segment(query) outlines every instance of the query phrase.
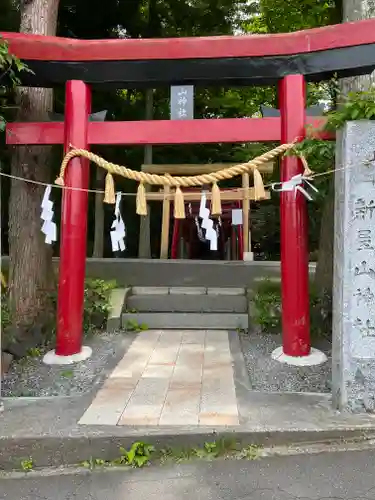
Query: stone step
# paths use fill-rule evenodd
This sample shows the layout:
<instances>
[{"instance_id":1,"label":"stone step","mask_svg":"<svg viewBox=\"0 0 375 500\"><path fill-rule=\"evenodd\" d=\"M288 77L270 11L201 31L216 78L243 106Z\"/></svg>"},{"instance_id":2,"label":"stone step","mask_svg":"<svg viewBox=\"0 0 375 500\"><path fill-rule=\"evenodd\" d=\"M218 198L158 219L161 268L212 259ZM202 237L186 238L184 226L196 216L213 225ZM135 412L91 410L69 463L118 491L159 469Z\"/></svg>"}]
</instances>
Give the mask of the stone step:
<instances>
[{"instance_id":1,"label":"stone step","mask_svg":"<svg viewBox=\"0 0 375 500\"><path fill-rule=\"evenodd\" d=\"M133 295L127 298L126 311L143 312L201 312L212 313L216 312L223 313L247 313L247 301L245 295L188 295Z\"/></svg>"},{"instance_id":2,"label":"stone step","mask_svg":"<svg viewBox=\"0 0 375 500\"><path fill-rule=\"evenodd\" d=\"M248 314L224 313L165 313L161 312L157 313L153 312L145 313L124 313L122 316L122 328L126 329L130 323L141 325L146 325L148 329L206 329L223 330L248 329Z\"/></svg>"},{"instance_id":3,"label":"stone step","mask_svg":"<svg viewBox=\"0 0 375 500\"><path fill-rule=\"evenodd\" d=\"M132 295L155 295L159 296L172 295L189 295L200 296L204 295L221 296L244 296L246 292L245 288L241 287L240 288L212 287L213 288L184 286L180 287L152 287L148 286L142 287L136 286L131 289Z\"/></svg>"}]
</instances>

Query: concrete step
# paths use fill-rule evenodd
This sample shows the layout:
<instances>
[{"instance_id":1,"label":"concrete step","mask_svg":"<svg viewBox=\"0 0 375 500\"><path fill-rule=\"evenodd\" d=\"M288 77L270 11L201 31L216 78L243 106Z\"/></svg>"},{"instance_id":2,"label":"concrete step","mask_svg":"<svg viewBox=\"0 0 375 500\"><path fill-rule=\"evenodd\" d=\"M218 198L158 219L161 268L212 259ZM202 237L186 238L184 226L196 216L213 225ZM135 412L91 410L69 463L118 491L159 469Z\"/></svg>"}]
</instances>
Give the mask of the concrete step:
<instances>
[{"instance_id":1,"label":"concrete step","mask_svg":"<svg viewBox=\"0 0 375 500\"><path fill-rule=\"evenodd\" d=\"M185 295L183 296L189 295L200 296L204 295L217 296L244 296L246 292L245 288L241 287L237 288L215 287L216 288L182 286L180 287L152 287L148 286L144 287L134 286L131 290L132 295Z\"/></svg>"},{"instance_id":2,"label":"concrete step","mask_svg":"<svg viewBox=\"0 0 375 500\"><path fill-rule=\"evenodd\" d=\"M224 313L178 313L152 312L148 313L144 312L142 313L124 313L122 316L122 328L127 328L130 323L140 325L144 324L149 329L202 329L225 330L234 330L238 328L244 329L248 328L248 314Z\"/></svg>"},{"instance_id":3,"label":"concrete step","mask_svg":"<svg viewBox=\"0 0 375 500\"><path fill-rule=\"evenodd\" d=\"M204 295L133 295L127 299L126 308L127 311L142 312L201 312L212 313L216 312L223 313L247 313L247 301L245 296Z\"/></svg>"}]
</instances>

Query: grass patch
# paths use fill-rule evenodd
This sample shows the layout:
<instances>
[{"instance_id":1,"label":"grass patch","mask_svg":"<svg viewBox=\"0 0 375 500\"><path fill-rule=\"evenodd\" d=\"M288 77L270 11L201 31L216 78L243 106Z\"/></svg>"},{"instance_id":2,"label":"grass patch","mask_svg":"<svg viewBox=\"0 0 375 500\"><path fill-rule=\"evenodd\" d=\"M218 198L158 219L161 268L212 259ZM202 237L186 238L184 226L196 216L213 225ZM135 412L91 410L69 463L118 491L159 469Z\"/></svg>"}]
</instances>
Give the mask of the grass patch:
<instances>
[{"instance_id":1,"label":"grass patch","mask_svg":"<svg viewBox=\"0 0 375 500\"><path fill-rule=\"evenodd\" d=\"M99 458L91 458L79 464L86 468L92 469L100 467L107 467L122 466L136 468L141 468L150 465L163 465L167 464L188 462L194 460L201 460L210 461L221 458L223 459L252 460L258 459L260 455L260 449L258 446L250 445L243 447L230 440L223 439L216 441L203 443L203 445L197 447L180 449L174 448L165 448L157 449L153 446L142 442L136 442L127 450L121 447L119 450L119 457L113 460L106 460Z\"/></svg>"},{"instance_id":2,"label":"grass patch","mask_svg":"<svg viewBox=\"0 0 375 500\"><path fill-rule=\"evenodd\" d=\"M280 333L282 330L282 320L281 287L281 283L275 282L265 278L259 285L256 290L252 299L254 312L253 316L253 320L260 328L263 333ZM310 285L310 326L312 336L319 337L331 338L332 326L332 295L327 293L320 294L314 287Z\"/></svg>"}]
</instances>

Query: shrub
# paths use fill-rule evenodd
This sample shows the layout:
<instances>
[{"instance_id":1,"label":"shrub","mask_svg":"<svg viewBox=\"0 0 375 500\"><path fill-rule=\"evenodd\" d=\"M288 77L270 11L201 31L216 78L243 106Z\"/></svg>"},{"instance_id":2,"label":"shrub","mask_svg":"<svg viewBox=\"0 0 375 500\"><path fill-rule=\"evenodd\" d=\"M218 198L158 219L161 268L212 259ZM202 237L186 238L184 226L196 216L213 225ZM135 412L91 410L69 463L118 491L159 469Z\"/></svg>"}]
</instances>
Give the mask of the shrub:
<instances>
[{"instance_id":1,"label":"shrub","mask_svg":"<svg viewBox=\"0 0 375 500\"><path fill-rule=\"evenodd\" d=\"M282 323L281 284L265 279L258 287L252 299L254 311L253 318L254 322L259 326L262 332L267 333L280 333L282 330ZM310 285L310 316L311 334L314 336L331 337L332 327L332 294L328 292L319 292Z\"/></svg>"}]
</instances>

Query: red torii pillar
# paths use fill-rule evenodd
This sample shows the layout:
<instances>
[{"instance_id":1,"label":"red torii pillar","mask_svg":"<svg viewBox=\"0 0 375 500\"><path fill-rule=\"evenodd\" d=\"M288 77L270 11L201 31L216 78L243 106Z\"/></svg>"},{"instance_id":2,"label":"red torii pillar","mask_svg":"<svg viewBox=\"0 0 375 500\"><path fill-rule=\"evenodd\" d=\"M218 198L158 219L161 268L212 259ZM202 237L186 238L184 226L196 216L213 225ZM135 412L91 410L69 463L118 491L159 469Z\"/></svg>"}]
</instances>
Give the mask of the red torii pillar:
<instances>
[{"instance_id":1,"label":"red torii pillar","mask_svg":"<svg viewBox=\"0 0 375 500\"><path fill-rule=\"evenodd\" d=\"M91 355L91 348L82 345L83 329L84 294L87 232L88 195L90 173L88 159L78 157L71 160L65 176L65 186L72 189L64 189L62 196L61 225L57 325L56 348L45 355L44 362L48 364L66 364L86 359ZM77 148L89 149L88 135L89 117L91 110L91 88L82 81L68 81L66 85L65 100L64 143L65 153L73 146Z\"/></svg>"},{"instance_id":2,"label":"red torii pillar","mask_svg":"<svg viewBox=\"0 0 375 500\"><path fill-rule=\"evenodd\" d=\"M314 365L322 363L327 359L324 353L311 347L310 339L309 274L308 226L306 203L305 197L299 191L285 192L281 191L280 196L281 284L282 292L282 346L274 350L272 357L279 361L294 365ZM305 135L306 119L306 100L305 95L306 83L303 75L290 75L283 78L279 84L279 93L281 124L281 143L289 143L298 138L303 139ZM303 172L303 167L299 158L295 156L283 156L281 163L281 182L290 180L293 176Z\"/></svg>"}]
</instances>

